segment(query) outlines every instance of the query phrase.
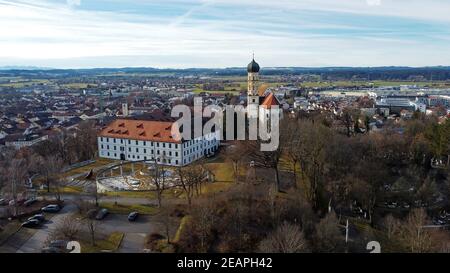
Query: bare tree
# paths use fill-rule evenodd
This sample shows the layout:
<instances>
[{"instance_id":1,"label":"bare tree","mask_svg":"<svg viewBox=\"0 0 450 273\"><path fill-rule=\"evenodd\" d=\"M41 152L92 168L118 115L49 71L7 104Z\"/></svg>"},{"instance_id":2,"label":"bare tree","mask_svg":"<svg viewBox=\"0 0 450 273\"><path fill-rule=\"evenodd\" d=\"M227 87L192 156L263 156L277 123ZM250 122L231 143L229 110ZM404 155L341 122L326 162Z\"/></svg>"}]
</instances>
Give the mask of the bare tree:
<instances>
[{"instance_id":1,"label":"bare tree","mask_svg":"<svg viewBox=\"0 0 450 273\"><path fill-rule=\"evenodd\" d=\"M215 215L214 217L214 212L213 208L211 204L206 203L196 207L192 214L195 220L195 228L197 232L200 242L200 249L205 252L208 250L209 244L212 234L211 230L214 225Z\"/></svg>"},{"instance_id":2,"label":"bare tree","mask_svg":"<svg viewBox=\"0 0 450 273\"><path fill-rule=\"evenodd\" d=\"M339 223L337 218L334 213L328 213L316 226L316 232L314 240L316 250L320 252L338 252L342 251L342 248L344 240L341 230L339 228Z\"/></svg>"},{"instance_id":3,"label":"bare tree","mask_svg":"<svg viewBox=\"0 0 450 273\"><path fill-rule=\"evenodd\" d=\"M302 153L301 147L301 143L302 139L299 130L298 123L296 119L287 119L283 124L280 129L280 146L286 156L286 158L289 162L290 168L294 176L294 186L297 187L297 167L301 159Z\"/></svg>"},{"instance_id":4,"label":"bare tree","mask_svg":"<svg viewBox=\"0 0 450 273\"><path fill-rule=\"evenodd\" d=\"M38 167L42 176L44 177L47 188L47 192L51 192L52 188L57 199L60 200L60 174L64 165L62 160L58 156L53 155L46 157L40 157L38 163Z\"/></svg>"},{"instance_id":5,"label":"bare tree","mask_svg":"<svg viewBox=\"0 0 450 273\"><path fill-rule=\"evenodd\" d=\"M409 249L413 253L421 253L430 251L433 243L431 240L431 236L430 231L423 227L427 224L427 217L426 213L424 209L413 209L409 214L402 226L401 234L403 235L403 239Z\"/></svg>"},{"instance_id":6,"label":"bare tree","mask_svg":"<svg viewBox=\"0 0 450 273\"><path fill-rule=\"evenodd\" d=\"M83 198L80 198L75 200L75 205L77 206L78 212L81 217L81 221L82 223L87 229L89 233L91 242L92 245L95 246L95 238L97 231L99 227L99 222L95 220L95 217L97 213L97 209L96 204L82 199Z\"/></svg>"},{"instance_id":7,"label":"bare tree","mask_svg":"<svg viewBox=\"0 0 450 273\"><path fill-rule=\"evenodd\" d=\"M260 141L248 141L247 145L248 145L250 153L250 158L254 160L255 166L260 167L272 169L274 170L275 177L274 178L275 183L278 192L281 192L280 169L279 165L282 155L282 149L280 148L274 151L262 151L259 149Z\"/></svg>"},{"instance_id":8,"label":"bare tree","mask_svg":"<svg viewBox=\"0 0 450 273\"><path fill-rule=\"evenodd\" d=\"M19 191L23 186L24 181L27 176L27 165L25 160L23 159L18 159L14 158L11 162L8 168L7 174L9 179L9 183L11 186L11 194L13 198L14 202L14 210L13 215L16 216L19 214L18 199L18 193Z\"/></svg>"},{"instance_id":9,"label":"bare tree","mask_svg":"<svg viewBox=\"0 0 450 273\"><path fill-rule=\"evenodd\" d=\"M233 172L234 182L238 183L240 172L240 168L246 156L247 152L247 146L242 144L242 142L236 142L234 145L227 148L226 155L227 159L232 163L233 168Z\"/></svg>"},{"instance_id":10,"label":"bare tree","mask_svg":"<svg viewBox=\"0 0 450 273\"><path fill-rule=\"evenodd\" d=\"M199 196L199 185L205 181L205 172L201 165L195 163L188 166L183 167L179 167L177 171L179 178L179 184L185 193L189 206L191 206L193 197L196 192Z\"/></svg>"},{"instance_id":11,"label":"bare tree","mask_svg":"<svg viewBox=\"0 0 450 273\"><path fill-rule=\"evenodd\" d=\"M397 235L401 227L401 221L397 219L393 216L390 214L384 218L383 222L383 226L386 232L388 239L394 239L394 236Z\"/></svg>"},{"instance_id":12,"label":"bare tree","mask_svg":"<svg viewBox=\"0 0 450 273\"><path fill-rule=\"evenodd\" d=\"M259 251L266 253L300 253L309 252L308 244L300 227L296 225L290 224L285 222L280 226L266 238L260 242L259 247Z\"/></svg>"},{"instance_id":13,"label":"bare tree","mask_svg":"<svg viewBox=\"0 0 450 273\"><path fill-rule=\"evenodd\" d=\"M62 218L60 222L57 223L54 229L50 232L49 237L52 240L71 240L75 239L81 228L81 224L77 219L76 220L74 215L67 215Z\"/></svg>"},{"instance_id":14,"label":"bare tree","mask_svg":"<svg viewBox=\"0 0 450 273\"><path fill-rule=\"evenodd\" d=\"M145 178L144 179L144 180L148 180L147 182L152 184L155 188L156 190L158 203L158 207L162 208L162 201L163 193L166 188L166 174L165 165L161 164L157 162L159 161L155 160L154 161L151 166L152 166L151 172L149 176ZM165 158L164 156L159 159L163 162Z\"/></svg>"}]
</instances>

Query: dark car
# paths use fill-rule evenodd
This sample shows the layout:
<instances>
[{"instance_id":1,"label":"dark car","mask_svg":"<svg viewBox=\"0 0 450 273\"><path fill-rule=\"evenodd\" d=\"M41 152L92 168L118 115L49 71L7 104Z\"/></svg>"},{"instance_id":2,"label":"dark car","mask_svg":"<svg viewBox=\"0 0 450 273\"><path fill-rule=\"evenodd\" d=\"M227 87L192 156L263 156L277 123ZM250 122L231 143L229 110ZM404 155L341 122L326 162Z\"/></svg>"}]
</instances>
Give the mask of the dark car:
<instances>
[{"instance_id":1,"label":"dark car","mask_svg":"<svg viewBox=\"0 0 450 273\"><path fill-rule=\"evenodd\" d=\"M136 221L137 217L138 219L139 213L137 212L131 212L128 216L128 221Z\"/></svg>"},{"instance_id":2,"label":"dark car","mask_svg":"<svg viewBox=\"0 0 450 273\"><path fill-rule=\"evenodd\" d=\"M68 241L64 240L53 240L55 241L51 241L48 247L55 248L57 248L65 251L67 249Z\"/></svg>"},{"instance_id":3,"label":"dark car","mask_svg":"<svg viewBox=\"0 0 450 273\"><path fill-rule=\"evenodd\" d=\"M435 225L445 225L448 223L444 220L440 219L436 219L433 221Z\"/></svg>"},{"instance_id":4,"label":"dark car","mask_svg":"<svg viewBox=\"0 0 450 273\"><path fill-rule=\"evenodd\" d=\"M35 203L37 200L36 198L31 198L27 200L24 202L24 205L27 207Z\"/></svg>"},{"instance_id":5,"label":"dark car","mask_svg":"<svg viewBox=\"0 0 450 273\"><path fill-rule=\"evenodd\" d=\"M30 228L34 228L39 226L40 225L40 221L35 219L31 219L33 220L28 220L20 225L23 227Z\"/></svg>"},{"instance_id":6,"label":"dark car","mask_svg":"<svg viewBox=\"0 0 450 273\"><path fill-rule=\"evenodd\" d=\"M47 247L43 248L41 252L44 253L64 253L64 251L58 248L54 247Z\"/></svg>"},{"instance_id":7,"label":"dark car","mask_svg":"<svg viewBox=\"0 0 450 273\"><path fill-rule=\"evenodd\" d=\"M0 206L4 206L8 205L8 201L6 199L2 198L0 198Z\"/></svg>"},{"instance_id":8,"label":"dark car","mask_svg":"<svg viewBox=\"0 0 450 273\"><path fill-rule=\"evenodd\" d=\"M100 210L97 214L95 218L97 220L101 220L105 218L109 213L110 212L106 209L104 208Z\"/></svg>"},{"instance_id":9,"label":"dark car","mask_svg":"<svg viewBox=\"0 0 450 273\"><path fill-rule=\"evenodd\" d=\"M33 216L29 218L28 217L28 221L33 220L37 220L41 222L45 222L45 220L46 220L44 215L42 214L37 214Z\"/></svg>"},{"instance_id":10,"label":"dark car","mask_svg":"<svg viewBox=\"0 0 450 273\"><path fill-rule=\"evenodd\" d=\"M61 208L60 207L60 206L56 204L51 204L53 205L48 205L42 208L41 211L46 212L54 213L59 212Z\"/></svg>"}]
</instances>

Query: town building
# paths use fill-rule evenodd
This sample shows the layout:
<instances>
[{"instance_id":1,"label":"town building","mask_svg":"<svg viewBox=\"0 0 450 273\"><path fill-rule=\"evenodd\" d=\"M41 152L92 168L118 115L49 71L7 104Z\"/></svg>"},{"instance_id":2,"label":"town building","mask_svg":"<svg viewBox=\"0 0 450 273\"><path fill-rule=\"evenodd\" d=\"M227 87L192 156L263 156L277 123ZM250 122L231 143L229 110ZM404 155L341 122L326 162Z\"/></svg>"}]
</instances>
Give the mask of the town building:
<instances>
[{"instance_id":1,"label":"town building","mask_svg":"<svg viewBox=\"0 0 450 273\"><path fill-rule=\"evenodd\" d=\"M174 122L168 121L158 121L123 119L117 119L104 128L98 135L98 149L100 157L112 159L132 161L140 161L144 160L151 161L155 161L162 164L174 166L182 166L187 165L209 154L215 153L218 149L220 141L218 133L213 132L209 134L189 140L184 140L172 135L172 126Z\"/></svg>"},{"instance_id":2,"label":"town building","mask_svg":"<svg viewBox=\"0 0 450 273\"><path fill-rule=\"evenodd\" d=\"M249 118L256 118L268 120L270 119L271 111L274 107L280 107L281 103L280 102L273 92L268 91L264 88L260 88L259 77L260 66L253 58L251 62L247 65L248 79L247 101L248 115ZM280 119L282 116L282 112L280 109Z\"/></svg>"}]
</instances>

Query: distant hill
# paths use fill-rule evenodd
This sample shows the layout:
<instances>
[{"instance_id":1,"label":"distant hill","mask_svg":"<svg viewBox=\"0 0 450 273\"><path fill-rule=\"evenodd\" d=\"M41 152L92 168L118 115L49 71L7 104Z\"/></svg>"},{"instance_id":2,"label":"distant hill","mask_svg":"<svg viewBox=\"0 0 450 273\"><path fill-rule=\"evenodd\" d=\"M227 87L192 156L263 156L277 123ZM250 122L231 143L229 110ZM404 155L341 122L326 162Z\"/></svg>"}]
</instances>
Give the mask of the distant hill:
<instances>
[{"instance_id":1,"label":"distant hill","mask_svg":"<svg viewBox=\"0 0 450 273\"><path fill-rule=\"evenodd\" d=\"M437 81L450 80L450 66L422 67L322 67L318 68L298 67L262 67L261 74L266 76L275 75L312 75L319 76L321 80L365 80L369 81L374 80L432 80ZM123 77L129 74L137 75L142 74L144 75L149 74L157 76L175 77L186 76L246 76L246 67L216 68L160 69L156 68L144 67L108 68L78 69L59 69L32 67L0 67L0 76L18 76L44 78L88 77L98 76Z\"/></svg>"},{"instance_id":2,"label":"distant hill","mask_svg":"<svg viewBox=\"0 0 450 273\"><path fill-rule=\"evenodd\" d=\"M31 66L30 66L0 66L0 70L50 70L54 68L41 67Z\"/></svg>"}]
</instances>

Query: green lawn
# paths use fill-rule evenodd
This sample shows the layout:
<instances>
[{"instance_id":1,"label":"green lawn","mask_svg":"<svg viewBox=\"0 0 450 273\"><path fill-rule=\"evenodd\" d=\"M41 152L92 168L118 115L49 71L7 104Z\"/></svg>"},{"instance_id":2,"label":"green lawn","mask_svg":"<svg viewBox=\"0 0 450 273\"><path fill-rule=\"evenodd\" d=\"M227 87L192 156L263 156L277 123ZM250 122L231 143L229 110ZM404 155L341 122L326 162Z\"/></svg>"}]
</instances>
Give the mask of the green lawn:
<instances>
[{"instance_id":1,"label":"green lawn","mask_svg":"<svg viewBox=\"0 0 450 273\"><path fill-rule=\"evenodd\" d=\"M157 197L156 194L156 192L152 191L119 191L117 192L107 192L103 194L107 196L118 197L138 198L143 198L154 199Z\"/></svg>"},{"instance_id":2,"label":"green lawn","mask_svg":"<svg viewBox=\"0 0 450 273\"><path fill-rule=\"evenodd\" d=\"M110 202L100 202L100 207L108 209L110 213L124 214L128 214L131 212L136 211L140 213L140 214L153 215L158 214L159 210L156 206L138 204L134 205L129 205L117 204Z\"/></svg>"},{"instance_id":3,"label":"green lawn","mask_svg":"<svg viewBox=\"0 0 450 273\"><path fill-rule=\"evenodd\" d=\"M89 84L87 83L70 83L66 84L61 84L60 87L74 89L83 89L87 88Z\"/></svg>"},{"instance_id":4,"label":"green lawn","mask_svg":"<svg viewBox=\"0 0 450 273\"><path fill-rule=\"evenodd\" d=\"M7 83L1 83L0 86L1 87L23 88L24 87L36 85L41 84L47 84L51 82L49 80L39 79L33 79L29 80L25 79L17 79L16 81Z\"/></svg>"},{"instance_id":5,"label":"green lawn","mask_svg":"<svg viewBox=\"0 0 450 273\"><path fill-rule=\"evenodd\" d=\"M94 163L88 165L73 169L64 173L63 176L66 177L81 174L87 173L92 169L98 168L111 163L115 161L112 160L103 158L96 158ZM119 163L119 161L116 162Z\"/></svg>"},{"instance_id":6,"label":"green lawn","mask_svg":"<svg viewBox=\"0 0 450 273\"><path fill-rule=\"evenodd\" d=\"M76 186L64 186L59 189L59 193L62 194L71 194L82 193L84 189L82 188L84 187ZM38 192L43 194L48 193L46 189L42 189L38 191ZM50 190L50 193L55 193L56 191L51 186Z\"/></svg>"},{"instance_id":7,"label":"green lawn","mask_svg":"<svg viewBox=\"0 0 450 273\"><path fill-rule=\"evenodd\" d=\"M102 251L109 251L113 252L118 250L123 239L124 235L124 233L118 232L114 232L110 234L104 239L102 240L96 240L95 242L95 246L91 246L93 245L87 240L82 240L80 241L81 247L81 252L84 253L98 253Z\"/></svg>"}]
</instances>

